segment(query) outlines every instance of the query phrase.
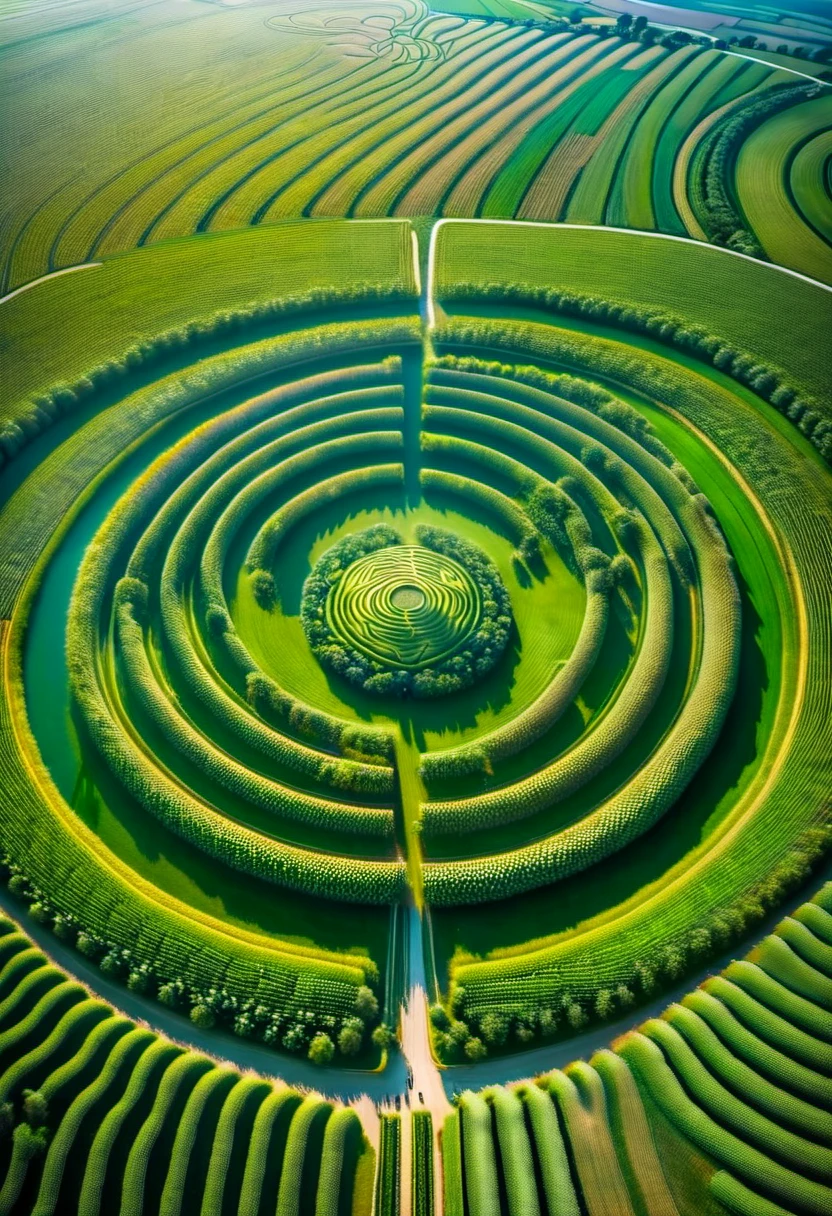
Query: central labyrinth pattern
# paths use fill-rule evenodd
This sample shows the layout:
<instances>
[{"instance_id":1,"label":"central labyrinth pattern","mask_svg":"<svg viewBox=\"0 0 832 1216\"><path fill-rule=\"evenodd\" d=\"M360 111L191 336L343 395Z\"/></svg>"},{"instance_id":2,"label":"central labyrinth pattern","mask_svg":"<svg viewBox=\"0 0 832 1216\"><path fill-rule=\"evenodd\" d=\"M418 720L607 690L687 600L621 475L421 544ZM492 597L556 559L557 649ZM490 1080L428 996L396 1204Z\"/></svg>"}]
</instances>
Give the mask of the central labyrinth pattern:
<instances>
[{"instance_id":1,"label":"central labyrinth pattern","mask_svg":"<svg viewBox=\"0 0 832 1216\"><path fill-rule=\"evenodd\" d=\"M417 671L448 656L461 646L475 628L481 613L480 597L474 580L457 561L419 546L403 545L382 549L351 564L329 594L326 613L331 628L350 645L391 666Z\"/></svg>"}]
</instances>

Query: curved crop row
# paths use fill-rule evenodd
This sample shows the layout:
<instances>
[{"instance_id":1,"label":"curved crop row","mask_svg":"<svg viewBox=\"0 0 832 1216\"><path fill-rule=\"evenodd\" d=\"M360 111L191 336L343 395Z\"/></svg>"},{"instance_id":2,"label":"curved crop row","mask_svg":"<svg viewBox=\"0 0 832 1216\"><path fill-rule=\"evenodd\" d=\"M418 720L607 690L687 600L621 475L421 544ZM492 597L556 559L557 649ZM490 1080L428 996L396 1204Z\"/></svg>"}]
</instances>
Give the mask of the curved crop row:
<instances>
[{"instance_id":1,"label":"curved crop row","mask_svg":"<svg viewBox=\"0 0 832 1216\"><path fill-rule=\"evenodd\" d=\"M73 1003L53 1031L47 1018L33 1022L26 1017L25 985L19 983L4 1003L5 1041L12 1036L29 1051L0 1059L0 1087L3 1115L2 1135L11 1137L10 1152L3 1151L0 1210L49 1214L76 1211L92 1216L111 1208L116 1195L119 1212L143 1213L152 1205L165 1216L187 1211L214 1213L229 1209L297 1211L307 1195L317 1193L317 1211L336 1213L351 1205L358 1160L370 1151L355 1112L311 1097L302 1102L300 1094L254 1076L243 1076L197 1053L180 1048L95 1002L100 1016L90 1021L90 1002L80 985L68 985L61 972L49 965L54 992L72 988ZM0 941L8 942L13 925L5 919L0 925ZM0 973L5 979L9 962Z\"/></svg>"},{"instance_id":2,"label":"curved crop row","mask_svg":"<svg viewBox=\"0 0 832 1216\"><path fill-rule=\"evenodd\" d=\"M430 15L416 41L424 53L403 63L362 45L357 59L343 51L337 32L350 44L349 30L334 31L330 46L292 22L263 27L255 13L199 13L183 26L167 13L147 13L112 46L95 42L95 21L40 42L38 34L23 52L55 73L58 88L69 96L83 84L80 65L93 50L101 59L102 106L129 124L134 139L102 148L85 129L69 145L56 130L42 132L41 160L52 172L35 173L15 148L9 166L9 221L2 251L4 291L57 269L174 237L273 221L280 216L438 214L565 219L677 231L681 224L670 199L679 145L733 101L775 97L792 78L773 66L753 65L675 40L621 28L593 30L535 9L522 11L522 20L462 19L449 29L442 14ZM39 72L19 70L10 81L12 112L37 108ZM141 93L148 121L137 125L128 100ZM153 92L142 91L139 64L152 64ZM78 56L58 53L69 35L80 42ZM272 60L277 47L281 65L276 86ZM232 44L235 56L219 53Z\"/></svg>"},{"instance_id":3,"label":"curved crop row","mask_svg":"<svg viewBox=\"0 0 832 1216\"><path fill-rule=\"evenodd\" d=\"M664 566L668 557L682 565L684 551L675 536L684 535L690 545L700 586L703 648L696 677L672 730L635 778L631 804L625 790L616 795L597 840L609 840L607 824L620 831L623 821L618 812L630 805L651 823L650 798L665 808L678 794L677 780L685 770L678 757L695 764L686 739L715 740L732 695L737 661L738 603L723 544L689 490L661 461L603 419L572 403L526 386L502 380L514 400L484 393L488 378L473 373L436 371L447 387L430 391L441 404L428 406L428 419L460 416L460 405L471 409L470 427L476 434L505 433L515 444L521 439L520 423L528 427L527 445L543 452L546 441L537 435L559 437L561 449L577 451L613 485L623 485L631 501L660 519L660 531L670 551L664 553L655 541L652 559L644 553L647 644L642 643L630 679L602 723L563 758L516 784L452 802L428 802L423 810L425 825L436 830L491 824L534 813L564 795L608 763L631 739L659 694L669 659L672 635L671 586ZM564 847L558 850L555 841L481 861L428 864L425 887L434 901L464 902L500 887L506 895L591 862L594 852L577 861L591 837L571 827L564 834ZM586 433L605 446L589 459ZM595 758L583 776L575 764L584 753ZM657 777L663 763L671 783L664 795ZM656 678L638 675L643 664L657 671ZM576 850L576 862L569 862L569 845ZM615 460L630 460L626 473ZM462 388L469 376L476 388ZM562 769L564 785L555 779ZM656 490L641 477L649 476Z\"/></svg>"},{"instance_id":4,"label":"curved crop row","mask_svg":"<svg viewBox=\"0 0 832 1216\"><path fill-rule=\"evenodd\" d=\"M357 990L379 978L373 960L271 935L267 940L248 924L227 924L204 906L194 908L131 869L64 803L36 749L23 709L20 652L24 622L43 571L45 546L99 486L100 474L153 442L154 428L176 415L196 424L139 482L131 502L111 515L114 559L130 562L130 547L119 549L121 536L135 545L142 525L201 465L214 444L221 449L249 426L285 418L315 400L330 417L362 394L349 395L367 377L377 398L391 406L396 399L397 361L364 363L317 375L309 365L328 344L336 354L353 348L356 340L381 361L401 337L405 346L415 333L411 323L393 320L269 337L260 330L256 342L230 353L207 351L197 367L153 378L177 352L146 363L133 393L115 383L114 399L82 419L77 431L38 467L4 507L2 569L7 616L15 615L12 631L4 627L3 747L0 757L4 786L15 808L4 824L4 845L11 857L14 889L36 907L38 917L115 976L184 1009L201 1007L215 986L226 993L206 1016L232 1025L239 1017L241 1030L294 1050L308 1046L305 1021L296 1033L297 1011L310 1012L316 1029L326 1030L325 1017L354 1015ZM384 754L384 733L349 724L339 726L325 748L265 720L248 708L244 696L217 682L218 700L234 723L247 722L249 730L237 749L225 732L220 747L212 746L209 718L190 703L180 718L203 757L220 768L232 795L253 781L262 797L278 810L287 790L293 806L349 807L367 802L368 821L389 834L391 813L377 802L392 793L392 770ZM111 582L94 576L90 592L108 612L114 607L137 660L169 707L179 707L153 635L138 649L144 604L133 615L131 594L143 600L140 586L127 582L113 606L112 593L123 564ZM263 873L261 842L269 837L234 825L222 814L225 844L254 871ZM318 890L328 865L320 866L320 837L310 850L277 844L305 886ZM152 754L149 719L132 698L128 756ZM104 675L104 686L121 713L131 692L123 655ZM382 899L394 898L402 882L400 864L383 860L369 870L372 882L382 875ZM188 813L175 784L162 795L165 812L177 817ZM158 769L148 760L138 788L155 798ZM201 785L195 809L209 835L211 814ZM329 866L337 890L353 863L343 858ZM91 620L90 637L96 648L107 643ZM172 533L159 532L159 555L164 554ZM145 548L151 581L158 560ZM247 773L233 766L244 757ZM245 336L248 312L238 327Z\"/></svg>"},{"instance_id":5,"label":"curved crop row","mask_svg":"<svg viewBox=\"0 0 832 1216\"><path fill-rule=\"evenodd\" d=\"M809 1067L781 1054L787 1066L776 1082L765 1078L773 1055L764 1038L765 1006L746 1008L741 1024L717 998L700 989L593 1057L511 1089L497 1088L461 1095L443 1130L443 1163L448 1195L459 1196L458 1209L515 1213L589 1211L611 1216L647 1211L676 1216L690 1209L705 1210L709 1194L743 1216L787 1212L819 1216L829 1205L832 1140L826 1100L828 1063L818 1053ZM795 914L827 928L830 884ZM786 920L767 941L784 942L795 922ZM708 1011L716 1031L709 1030L694 1009ZM828 1021L832 1006L828 999L818 1010ZM458 1151L457 1122L464 1129ZM480 1199L482 1179L489 1181ZM795 1095L795 1082L805 1096Z\"/></svg>"}]
</instances>

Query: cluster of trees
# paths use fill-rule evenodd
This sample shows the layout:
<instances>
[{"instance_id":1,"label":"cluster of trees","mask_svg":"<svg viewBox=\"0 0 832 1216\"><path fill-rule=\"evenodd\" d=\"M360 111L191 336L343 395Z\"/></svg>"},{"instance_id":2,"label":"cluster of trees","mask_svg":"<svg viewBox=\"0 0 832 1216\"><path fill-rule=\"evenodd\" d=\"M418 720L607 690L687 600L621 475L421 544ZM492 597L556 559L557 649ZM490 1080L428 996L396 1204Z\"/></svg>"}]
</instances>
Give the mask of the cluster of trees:
<instances>
[{"instance_id":1,"label":"cluster of trees","mask_svg":"<svg viewBox=\"0 0 832 1216\"><path fill-rule=\"evenodd\" d=\"M140 958L137 951L119 945L84 927L78 917L57 911L51 901L6 856L1 863L10 893L27 904L31 919L54 932L57 937L97 965L104 975L125 985L132 992L152 999L188 1017L199 1029L223 1028L240 1037L256 1040L288 1052L305 1054L317 1062L327 1063L336 1050L344 1057L356 1056L366 1044L368 1036L377 1047L387 1048L393 1039L390 1031L379 1019L379 1006L376 994L368 983L355 987L353 1010L326 1009L326 1000L317 1008L298 1008L288 992L285 1006L279 1008L260 999L242 999L220 984L201 986L161 973L156 964ZM323 1039L332 1046L327 1060Z\"/></svg>"},{"instance_id":2,"label":"cluster of trees","mask_svg":"<svg viewBox=\"0 0 832 1216\"><path fill-rule=\"evenodd\" d=\"M342 288L319 288L304 294L260 301L235 309L218 310L206 317L133 344L120 356L97 365L71 384L59 384L19 405L0 425L0 468L9 461L33 439L59 417L73 412L99 392L116 392L131 377L138 378L162 366L166 360L199 350L220 340L244 334L249 336L299 314L314 314L334 306L395 302L412 298L403 287L359 282Z\"/></svg>"},{"instance_id":3,"label":"cluster of trees","mask_svg":"<svg viewBox=\"0 0 832 1216\"><path fill-rule=\"evenodd\" d=\"M455 283L445 296L450 300L485 299L507 303L528 305L641 334L702 359L748 387L771 404L797 427L828 462L832 463L832 420L827 409L814 399L800 394L786 382L786 373L779 368L765 363L700 326L674 315L631 304L624 304L599 297L511 283L492 283L480 284Z\"/></svg>"},{"instance_id":4,"label":"cluster of trees","mask_svg":"<svg viewBox=\"0 0 832 1216\"><path fill-rule=\"evenodd\" d=\"M786 85L759 95L753 95L731 111L721 122L717 123L709 137L703 162L701 183L704 225L711 241L754 257L766 259L766 254L757 238L746 226L729 186L739 150L752 132L767 119L796 103L813 98L819 94L818 86Z\"/></svg>"},{"instance_id":5,"label":"cluster of trees","mask_svg":"<svg viewBox=\"0 0 832 1216\"><path fill-rule=\"evenodd\" d=\"M592 34L600 38L617 37L625 41L638 42L650 47L658 43L670 51L693 42L708 48L713 45L711 39L703 35L694 35L685 30L679 29L665 32L649 24L647 17L643 15L633 16L628 13L621 13L614 24L605 23L593 24L592 20L599 14L582 12L578 7L568 17L553 17L545 20L529 18L517 23L529 27L541 28L548 33L569 32L576 36ZM478 18L488 20L505 22L505 18Z\"/></svg>"},{"instance_id":6,"label":"cluster of trees","mask_svg":"<svg viewBox=\"0 0 832 1216\"><path fill-rule=\"evenodd\" d=\"M450 1062L472 1057L464 1048L471 1038L482 1044L486 1051L513 1050L555 1037L568 1037L594 1024L614 1020L678 983L683 977L746 938L757 925L810 877L813 869L832 844L832 824L806 831L770 874L749 886L742 897L679 936L672 937L620 976L577 991L559 987L556 973L539 973L533 996L523 984L523 998L512 995L512 975L509 967L499 985L500 999L492 1005L486 993L453 985L447 1009L439 1004L430 1011L437 1052Z\"/></svg>"},{"instance_id":7,"label":"cluster of trees","mask_svg":"<svg viewBox=\"0 0 832 1216\"><path fill-rule=\"evenodd\" d=\"M614 24L593 24L598 14L575 8L568 17L528 18L512 23L544 30L548 34L568 32L576 36L592 34L600 38L617 37L625 41L641 43L646 46L660 45L670 51L691 45L713 50L766 51L770 49L767 43L753 34L734 35L727 39L715 39L707 33L695 33L682 28L663 30L649 24L646 16L621 13ZM793 48L783 42L774 48L778 53L824 65L832 62L832 44L823 44L813 47L799 45ZM477 20L505 23L507 18L480 16ZM832 80L832 71L822 70L817 74L823 81Z\"/></svg>"},{"instance_id":8,"label":"cluster of trees","mask_svg":"<svg viewBox=\"0 0 832 1216\"><path fill-rule=\"evenodd\" d=\"M579 489L574 479L564 477L554 484L540 478L524 503L526 512L541 534L545 536L582 577L589 591L605 593L610 589L612 581L610 556L594 544L592 531L586 517L569 492Z\"/></svg>"}]
</instances>

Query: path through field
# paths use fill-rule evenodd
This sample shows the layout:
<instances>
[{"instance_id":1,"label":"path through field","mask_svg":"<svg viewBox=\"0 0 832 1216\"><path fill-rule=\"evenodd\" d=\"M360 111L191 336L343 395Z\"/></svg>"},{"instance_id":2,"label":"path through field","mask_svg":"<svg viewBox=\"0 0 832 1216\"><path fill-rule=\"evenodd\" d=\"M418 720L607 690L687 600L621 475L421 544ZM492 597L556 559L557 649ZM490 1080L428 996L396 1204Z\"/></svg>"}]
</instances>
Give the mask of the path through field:
<instances>
[{"instance_id":1,"label":"path through field","mask_svg":"<svg viewBox=\"0 0 832 1216\"><path fill-rule=\"evenodd\" d=\"M433 1116L435 1191L438 1206L436 1216L441 1216L442 1189L439 1144L439 1132L446 1116L451 1110L442 1076L431 1052L423 935L423 919L414 906L409 909L409 984L407 997L403 1006L400 1030L402 1054L408 1068L408 1088L405 1093L405 1103L416 1109L428 1109ZM406 1216L410 1209L409 1173L403 1172L403 1211ZM405 1118L403 1128L405 1146L410 1149L412 1139L411 1120ZM409 1151L404 1156L409 1160Z\"/></svg>"}]
</instances>

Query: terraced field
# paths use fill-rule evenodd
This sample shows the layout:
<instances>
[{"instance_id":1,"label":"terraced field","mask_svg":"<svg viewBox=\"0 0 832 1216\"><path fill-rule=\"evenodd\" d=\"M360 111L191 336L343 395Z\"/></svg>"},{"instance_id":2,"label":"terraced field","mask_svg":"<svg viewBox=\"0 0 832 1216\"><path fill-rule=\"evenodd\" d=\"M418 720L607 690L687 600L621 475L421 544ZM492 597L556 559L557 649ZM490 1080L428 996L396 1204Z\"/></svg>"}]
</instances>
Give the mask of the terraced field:
<instances>
[{"instance_id":1,"label":"terraced field","mask_svg":"<svg viewBox=\"0 0 832 1216\"><path fill-rule=\"evenodd\" d=\"M830 89L783 70L693 45L644 43L582 26L576 31L550 7L529 2L455 17L432 12L419 0L380 6L378 21L360 4L341 17L302 3L220 5L188 0L181 5L75 2L76 20L41 15L49 33L40 37L35 12L8 13L0 28L8 138L0 252L0 291L7 292L52 271L177 236L272 223L285 217L486 216L611 225L692 235L701 239L754 241L753 252L805 270L815 243L825 247L810 274L827 276L828 241L786 188L782 165L828 118ZM763 197L783 180L782 215L764 217L745 203L742 166L737 167L739 206L734 225L713 221L722 198L700 207L713 141L735 116L762 102L785 112L775 131L767 122L759 133L770 174ZM758 129L754 115L731 145L721 180L728 182L744 140ZM85 86L95 80L95 101Z\"/></svg>"},{"instance_id":2,"label":"terraced field","mask_svg":"<svg viewBox=\"0 0 832 1216\"><path fill-rule=\"evenodd\" d=\"M0 238L4 275L0 314L0 1215L197 1212L210 1216L809 1216L827 1211L832 1191L829 1120L832 890L827 882L832 778L832 454L829 100L826 86L621 15L580 21L567 0L466 0L458 12L434 12L420 1L101 5L100 0L20 0L0 13L0 68L11 115ZM730 17L699 8L705 30Z\"/></svg>"}]
</instances>

